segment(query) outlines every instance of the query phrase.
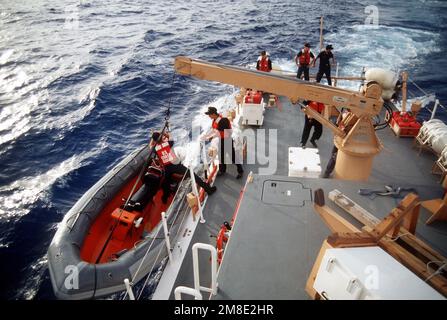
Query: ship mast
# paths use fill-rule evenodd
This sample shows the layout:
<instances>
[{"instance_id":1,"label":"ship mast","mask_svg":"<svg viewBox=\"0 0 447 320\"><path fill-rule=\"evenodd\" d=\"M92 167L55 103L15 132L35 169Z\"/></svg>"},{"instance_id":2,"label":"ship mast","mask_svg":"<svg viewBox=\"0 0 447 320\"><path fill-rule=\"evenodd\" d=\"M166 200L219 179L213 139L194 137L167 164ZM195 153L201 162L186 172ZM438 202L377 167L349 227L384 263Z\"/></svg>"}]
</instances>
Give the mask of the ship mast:
<instances>
[{"instance_id":1,"label":"ship mast","mask_svg":"<svg viewBox=\"0 0 447 320\"><path fill-rule=\"evenodd\" d=\"M324 50L323 49L323 16L321 16L320 19L320 44L319 42L320 46L320 51Z\"/></svg>"}]
</instances>

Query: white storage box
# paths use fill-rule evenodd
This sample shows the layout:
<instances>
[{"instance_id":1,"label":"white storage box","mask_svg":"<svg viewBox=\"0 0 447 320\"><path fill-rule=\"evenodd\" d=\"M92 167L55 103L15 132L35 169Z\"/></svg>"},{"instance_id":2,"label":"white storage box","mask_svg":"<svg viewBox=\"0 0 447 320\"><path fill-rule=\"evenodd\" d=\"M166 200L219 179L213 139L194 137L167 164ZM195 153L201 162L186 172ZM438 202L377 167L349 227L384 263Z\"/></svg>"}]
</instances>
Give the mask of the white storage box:
<instances>
[{"instance_id":1,"label":"white storage box","mask_svg":"<svg viewBox=\"0 0 447 320\"><path fill-rule=\"evenodd\" d=\"M260 126L263 124L264 116L264 102L262 99L260 104L252 103L242 103L241 110L241 114L242 124L245 125L255 125Z\"/></svg>"},{"instance_id":2,"label":"white storage box","mask_svg":"<svg viewBox=\"0 0 447 320\"><path fill-rule=\"evenodd\" d=\"M305 148L305 149L298 147L289 147L289 171L288 175L292 177L319 178L321 171L320 158L318 149L314 148Z\"/></svg>"},{"instance_id":3,"label":"white storage box","mask_svg":"<svg viewBox=\"0 0 447 320\"><path fill-rule=\"evenodd\" d=\"M362 300L373 299L396 300L445 300L444 297L382 249L378 247L362 247L360 248L339 248L327 249L322 260L313 286L316 291L325 298L331 300Z\"/></svg>"}]
</instances>

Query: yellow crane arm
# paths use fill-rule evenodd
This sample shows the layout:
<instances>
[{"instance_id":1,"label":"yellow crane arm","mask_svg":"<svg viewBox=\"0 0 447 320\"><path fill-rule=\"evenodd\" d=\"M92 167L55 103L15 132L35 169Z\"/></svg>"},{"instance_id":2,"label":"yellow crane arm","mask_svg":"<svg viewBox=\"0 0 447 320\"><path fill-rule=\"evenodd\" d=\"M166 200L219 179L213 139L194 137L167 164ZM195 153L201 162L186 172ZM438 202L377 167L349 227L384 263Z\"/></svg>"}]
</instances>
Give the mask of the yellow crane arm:
<instances>
[{"instance_id":1,"label":"yellow crane arm","mask_svg":"<svg viewBox=\"0 0 447 320\"><path fill-rule=\"evenodd\" d=\"M310 100L320 102L332 106L349 108L354 113L359 116L364 115L374 116L379 114L383 104L380 87L376 84L372 84L372 87L366 87L363 93L328 86L310 82L270 73L246 69L246 68L231 66L180 56L175 58L175 71L180 74L194 77L203 80L207 80L219 82L246 88L250 88L288 97L293 103L297 103L299 99Z\"/></svg>"}]
</instances>

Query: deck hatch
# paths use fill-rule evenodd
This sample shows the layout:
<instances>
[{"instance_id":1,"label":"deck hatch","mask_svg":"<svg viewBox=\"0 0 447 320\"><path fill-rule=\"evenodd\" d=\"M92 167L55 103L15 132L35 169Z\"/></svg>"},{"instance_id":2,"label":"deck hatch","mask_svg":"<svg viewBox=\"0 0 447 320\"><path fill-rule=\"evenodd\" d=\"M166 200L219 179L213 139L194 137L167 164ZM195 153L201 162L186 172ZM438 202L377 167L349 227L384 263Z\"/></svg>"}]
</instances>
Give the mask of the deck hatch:
<instances>
[{"instance_id":1,"label":"deck hatch","mask_svg":"<svg viewBox=\"0 0 447 320\"><path fill-rule=\"evenodd\" d=\"M304 186L302 183L298 182L275 180L267 180L263 182L262 198L262 202L268 204L288 206L294 206L301 207L305 205L305 201L311 201L311 189Z\"/></svg>"}]
</instances>

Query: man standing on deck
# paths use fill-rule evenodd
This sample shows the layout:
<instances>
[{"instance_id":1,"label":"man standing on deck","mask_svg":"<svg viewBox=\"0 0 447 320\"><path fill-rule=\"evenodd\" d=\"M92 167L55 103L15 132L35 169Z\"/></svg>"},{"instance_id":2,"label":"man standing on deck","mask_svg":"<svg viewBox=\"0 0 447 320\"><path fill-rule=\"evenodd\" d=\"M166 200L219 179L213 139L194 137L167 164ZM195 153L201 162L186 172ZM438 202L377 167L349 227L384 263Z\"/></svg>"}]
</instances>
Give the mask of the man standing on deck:
<instances>
[{"instance_id":1,"label":"man standing on deck","mask_svg":"<svg viewBox=\"0 0 447 320\"><path fill-rule=\"evenodd\" d=\"M272 63L269 56L267 55L266 51L262 51L261 54L261 56L259 56L257 62L256 69L260 71L269 72L272 70Z\"/></svg>"},{"instance_id":2,"label":"man standing on deck","mask_svg":"<svg viewBox=\"0 0 447 320\"><path fill-rule=\"evenodd\" d=\"M298 79L301 79L302 74L304 73L304 79L309 82L309 66L314 62L315 58L314 54L310 51L310 44L305 42L304 46L296 56L295 58L295 62L298 67L297 76Z\"/></svg>"},{"instance_id":3,"label":"man standing on deck","mask_svg":"<svg viewBox=\"0 0 447 320\"><path fill-rule=\"evenodd\" d=\"M315 68L316 60L320 59L319 70L316 77L316 83L320 83L321 80L324 73L325 74L327 79L328 85L330 86L332 85L331 80L331 66L330 59L334 60L333 61L332 65L335 65L335 58L332 52L333 47L331 46L333 45L327 45L325 50L320 52L317 57L314 61L312 65Z\"/></svg>"},{"instance_id":4,"label":"man standing on deck","mask_svg":"<svg viewBox=\"0 0 447 320\"><path fill-rule=\"evenodd\" d=\"M235 158L235 152L233 140L231 136L232 134L232 128L231 123L228 118L222 117L219 113L218 115L217 109L213 107L209 107L205 114L209 116L212 120L212 127L214 130L213 136L207 136L206 139L210 139L217 134L220 139L219 156L219 169L218 176L225 174L226 170L226 156L231 146L231 156L232 162L237 166L237 170L238 174L236 178L239 179L243 176L243 169L241 163L236 163Z\"/></svg>"},{"instance_id":5,"label":"man standing on deck","mask_svg":"<svg viewBox=\"0 0 447 320\"><path fill-rule=\"evenodd\" d=\"M321 137L323 130L322 124L315 119L312 118L305 114L305 124L303 130L301 141L301 148L305 148L312 127L314 127L314 132L312 136L310 141L312 145L316 148L318 147L315 141ZM321 114L324 110L325 104L314 101L305 101L304 104L307 105L314 110Z\"/></svg>"}]
</instances>

